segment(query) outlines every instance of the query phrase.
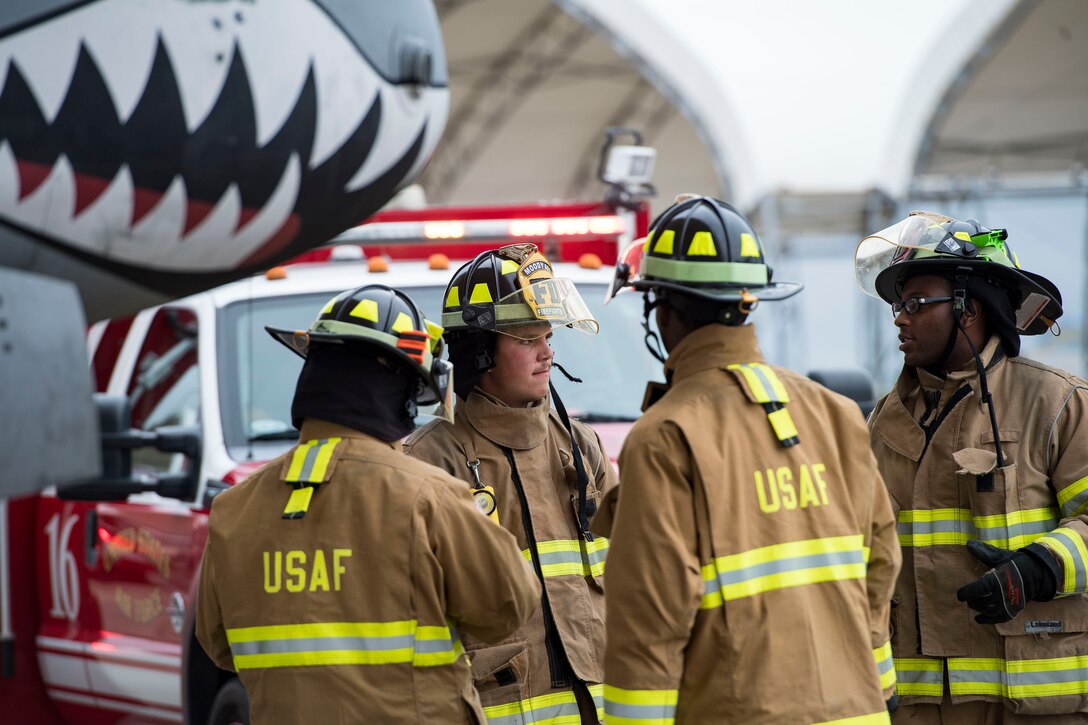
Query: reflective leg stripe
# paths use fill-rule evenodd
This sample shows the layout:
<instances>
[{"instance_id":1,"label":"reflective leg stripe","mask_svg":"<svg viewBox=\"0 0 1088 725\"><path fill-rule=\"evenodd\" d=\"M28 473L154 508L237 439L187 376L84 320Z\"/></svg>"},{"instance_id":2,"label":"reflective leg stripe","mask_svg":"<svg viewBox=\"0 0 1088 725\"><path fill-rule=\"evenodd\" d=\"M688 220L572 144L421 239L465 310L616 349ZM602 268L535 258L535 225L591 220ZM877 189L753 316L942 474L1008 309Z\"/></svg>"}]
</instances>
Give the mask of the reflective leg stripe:
<instances>
[{"instance_id":1,"label":"reflective leg stripe","mask_svg":"<svg viewBox=\"0 0 1088 725\"><path fill-rule=\"evenodd\" d=\"M739 554L720 557L702 568L705 587L701 607L705 609L720 606L725 602L784 588L831 581L842 581L865 578L866 573L867 552L861 534L791 542L753 549Z\"/></svg>"},{"instance_id":2,"label":"reflective leg stripe","mask_svg":"<svg viewBox=\"0 0 1088 725\"><path fill-rule=\"evenodd\" d=\"M606 722L610 725L670 725L674 722L679 690L627 690L605 684L604 691Z\"/></svg>"},{"instance_id":3,"label":"reflective leg stripe","mask_svg":"<svg viewBox=\"0 0 1088 725\"><path fill-rule=\"evenodd\" d=\"M1082 514L1088 511L1088 477L1084 477L1059 491L1057 498L1064 517L1071 518Z\"/></svg>"},{"instance_id":4,"label":"reflective leg stripe","mask_svg":"<svg viewBox=\"0 0 1088 725\"><path fill-rule=\"evenodd\" d=\"M1056 527L1059 519L1059 511L1054 508L1043 508L1009 512L1005 514L974 517L969 509L901 510L898 515L897 530L900 546L965 545L968 540L975 539L1003 548L1018 549L1036 540Z\"/></svg>"},{"instance_id":5,"label":"reflective leg stripe","mask_svg":"<svg viewBox=\"0 0 1088 725\"><path fill-rule=\"evenodd\" d=\"M455 629L448 626L421 626L414 620L374 623L318 623L265 626L230 629L226 631L236 670L296 666L331 665L365 665L407 663L422 667L452 664L463 654L463 648Z\"/></svg>"},{"instance_id":6,"label":"reflective leg stripe","mask_svg":"<svg viewBox=\"0 0 1088 725\"><path fill-rule=\"evenodd\" d=\"M538 542L537 549L544 577L575 575L580 576L601 576L604 571L608 548L608 539L598 536L591 543L584 540L557 540ZM523 557L528 561L532 561L532 554L530 550L522 550Z\"/></svg>"},{"instance_id":7,"label":"reflective leg stripe","mask_svg":"<svg viewBox=\"0 0 1088 725\"><path fill-rule=\"evenodd\" d=\"M949 689L953 695L992 695L1015 699L1088 694L1088 655L1061 658L1026 660L1005 660L993 658L948 658Z\"/></svg>"},{"instance_id":8,"label":"reflective leg stripe","mask_svg":"<svg viewBox=\"0 0 1088 725\"><path fill-rule=\"evenodd\" d=\"M873 650L874 661L875 661L880 678L880 685L883 690L896 684L896 672L893 660L890 640L880 647Z\"/></svg>"},{"instance_id":9,"label":"reflective leg stripe","mask_svg":"<svg viewBox=\"0 0 1088 725\"><path fill-rule=\"evenodd\" d=\"M813 725L878 725L890 723L890 717L887 710L871 714L851 717L816 723Z\"/></svg>"},{"instance_id":10,"label":"reflective leg stripe","mask_svg":"<svg viewBox=\"0 0 1088 725\"><path fill-rule=\"evenodd\" d=\"M334 437L326 439L310 440L297 446L292 457L292 461L285 479L288 482L299 482L320 483L326 480L326 475L332 455L341 438Z\"/></svg>"},{"instance_id":11,"label":"reflective leg stripe","mask_svg":"<svg viewBox=\"0 0 1088 725\"><path fill-rule=\"evenodd\" d=\"M1064 595L1087 592L1088 590L1088 550L1083 539L1075 530L1068 528L1059 528L1038 539L1036 543L1042 544L1057 557L1061 564L1063 575L1058 587L1058 593Z\"/></svg>"},{"instance_id":12,"label":"reflective leg stripe","mask_svg":"<svg viewBox=\"0 0 1088 725\"><path fill-rule=\"evenodd\" d=\"M897 680L896 691L899 696L920 696L941 697L943 693L944 671L944 661L940 659L928 658L894 658L894 664Z\"/></svg>"},{"instance_id":13,"label":"reflective leg stripe","mask_svg":"<svg viewBox=\"0 0 1088 725\"><path fill-rule=\"evenodd\" d=\"M484 713L491 725L581 725L581 715L575 695L571 690L543 695L505 704L483 707ZM591 685L588 688L596 703L598 720L604 720L603 684Z\"/></svg>"}]
</instances>

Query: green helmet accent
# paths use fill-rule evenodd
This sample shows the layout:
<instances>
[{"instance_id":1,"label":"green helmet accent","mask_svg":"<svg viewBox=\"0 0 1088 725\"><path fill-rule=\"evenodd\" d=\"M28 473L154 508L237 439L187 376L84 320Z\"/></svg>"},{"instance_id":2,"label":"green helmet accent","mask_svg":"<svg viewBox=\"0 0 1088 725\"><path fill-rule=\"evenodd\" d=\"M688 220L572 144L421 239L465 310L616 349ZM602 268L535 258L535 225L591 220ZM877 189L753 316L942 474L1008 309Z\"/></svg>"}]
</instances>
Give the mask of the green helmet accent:
<instances>
[{"instance_id":1,"label":"green helmet accent","mask_svg":"<svg viewBox=\"0 0 1088 725\"><path fill-rule=\"evenodd\" d=\"M456 271L445 291L442 321L446 332L481 331L493 332L529 323L546 323L552 326L568 326L594 335L598 330L597 322L570 279L554 277L552 266L533 244L514 244L481 253Z\"/></svg>"},{"instance_id":2,"label":"green helmet accent","mask_svg":"<svg viewBox=\"0 0 1088 725\"><path fill-rule=\"evenodd\" d=\"M947 276L958 274L983 276L993 283L1017 294L1016 324L1021 335L1032 335L1044 333L1063 314L1061 295L1056 286L1043 276L1021 269L1017 258L1007 240L1008 236L1006 229L989 229L973 219L959 220L930 212L915 211L903 220L862 240L855 253L855 268L859 284L866 293L892 303L899 301L903 282L909 277L920 274Z\"/></svg>"},{"instance_id":3,"label":"green helmet accent","mask_svg":"<svg viewBox=\"0 0 1088 725\"><path fill-rule=\"evenodd\" d=\"M698 297L721 302L748 302L785 299L801 291L803 284L791 282L772 282L772 270L766 263L762 243L748 220L731 205L711 197L697 196L674 204L655 220L641 250L641 258L636 261L625 257L617 265L617 279L610 294L615 295L624 285L637 289L658 288L673 289Z\"/></svg>"},{"instance_id":4,"label":"green helmet accent","mask_svg":"<svg viewBox=\"0 0 1088 725\"><path fill-rule=\"evenodd\" d=\"M443 349L442 328L426 319L420 307L405 293L384 285L371 284L343 292L327 302L307 331L294 331L270 327L265 328L274 338L305 359L313 344L358 345L361 352L384 355L418 375L428 389L417 396L417 403L426 404L447 400L451 388L452 366L440 359Z\"/></svg>"}]
</instances>

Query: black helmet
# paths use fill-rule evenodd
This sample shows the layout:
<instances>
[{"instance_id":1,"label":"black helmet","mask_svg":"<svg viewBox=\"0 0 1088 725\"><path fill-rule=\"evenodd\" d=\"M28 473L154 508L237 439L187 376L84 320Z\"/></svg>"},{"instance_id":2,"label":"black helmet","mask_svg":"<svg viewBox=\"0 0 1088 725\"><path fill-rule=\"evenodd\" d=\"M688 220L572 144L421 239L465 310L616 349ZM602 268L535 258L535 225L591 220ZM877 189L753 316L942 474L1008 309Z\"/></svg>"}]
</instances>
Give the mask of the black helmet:
<instances>
[{"instance_id":1,"label":"black helmet","mask_svg":"<svg viewBox=\"0 0 1088 725\"><path fill-rule=\"evenodd\" d=\"M372 284L346 291L329 300L307 331L295 331L266 327L267 331L277 340L305 359L312 344L360 345L369 348L373 353L385 355L417 375L423 381L415 400L420 404L445 403L451 412L452 380L452 366L441 358L443 348L442 328L426 319L420 307L405 293L384 285Z\"/></svg>"},{"instance_id":2,"label":"black helmet","mask_svg":"<svg viewBox=\"0 0 1088 725\"><path fill-rule=\"evenodd\" d=\"M516 244L481 253L456 271L445 291L442 322L447 333L482 331L493 332L528 323L547 323L554 327L566 326L596 335L598 324L570 279L554 277L552 266L533 244Z\"/></svg>"},{"instance_id":3,"label":"black helmet","mask_svg":"<svg viewBox=\"0 0 1088 725\"><path fill-rule=\"evenodd\" d=\"M976 275L1015 293L1014 308L1019 334L1032 335L1044 333L1063 312L1060 292L1055 285L1043 276L1023 270L1007 241L1007 230L990 229L971 219L962 221L931 212L914 211L905 219L862 240L855 251L855 270L858 283L866 293L890 303L899 301L903 281L914 274L930 274L946 276L951 274Z\"/></svg>"},{"instance_id":4,"label":"black helmet","mask_svg":"<svg viewBox=\"0 0 1088 725\"><path fill-rule=\"evenodd\" d=\"M641 248L633 247L618 260L615 279L608 297L615 296L624 286L639 289L660 288L676 290L696 297L721 302L748 302L786 299L804 288L799 282L771 282L772 273L765 260L762 245L754 229L745 217L729 204L707 196L694 196L674 204L656 219Z\"/></svg>"}]
</instances>

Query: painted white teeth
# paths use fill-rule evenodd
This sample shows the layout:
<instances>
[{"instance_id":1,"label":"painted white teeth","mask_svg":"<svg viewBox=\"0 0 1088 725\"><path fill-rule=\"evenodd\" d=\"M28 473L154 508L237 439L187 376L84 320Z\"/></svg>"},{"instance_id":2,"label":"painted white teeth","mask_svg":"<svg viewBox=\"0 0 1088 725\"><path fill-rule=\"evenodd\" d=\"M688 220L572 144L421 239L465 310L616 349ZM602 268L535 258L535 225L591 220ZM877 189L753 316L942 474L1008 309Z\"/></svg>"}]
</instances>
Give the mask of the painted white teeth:
<instances>
[{"instance_id":1,"label":"painted white teeth","mask_svg":"<svg viewBox=\"0 0 1088 725\"><path fill-rule=\"evenodd\" d=\"M45 119L49 124L54 121L66 95L78 56L82 29L72 22L59 22L47 30L35 29L8 37L0 42L0 62L6 77L9 62L13 62L29 86ZM82 11L71 15L83 15Z\"/></svg>"},{"instance_id":2,"label":"painted white teeth","mask_svg":"<svg viewBox=\"0 0 1088 725\"><path fill-rule=\"evenodd\" d=\"M186 263L192 264L198 259L201 265L216 269L215 265L208 264L207 255L216 253L217 248L232 246L231 241L241 213L242 207L240 195L236 184L231 184L224 192L213 209L176 247L176 253L172 255L171 266L183 267Z\"/></svg>"},{"instance_id":3,"label":"painted white teeth","mask_svg":"<svg viewBox=\"0 0 1088 725\"><path fill-rule=\"evenodd\" d=\"M201 125L218 100L233 55L234 35L228 24L231 20L232 3L171 3L154 3L157 13L157 24L178 83L187 129L191 133Z\"/></svg>"},{"instance_id":4,"label":"painted white teeth","mask_svg":"<svg viewBox=\"0 0 1088 725\"><path fill-rule=\"evenodd\" d=\"M436 89L425 89L423 98L417 99L408 98L408 89L394 87L382 91L383 111L378 131L378 137L370 154L345 187L349 193L364 187L386 172L406 154L422 129L423 121L430 111L427 137L436 136L444 125L444 114L448 106L444 96L447 91ZM433 148L434 138L426 138L419 157L412 166L417 170L427 161L426 148ZM406 178L415 178L412 173Z\"/></svg>"},{"instance_id":5,"label":"painted white teeth","mask_svg":"<svg viewBox=\"0 0 1088 725\"><path fill-rule=\"evenodd\" d=\"M178 246L186 217L187 195L183 179L179 176L175 176L163 197L159 199L155 207L134 226L124 243L116 245L119 252L124 249L134 261L152 266L167 258Z\"/></svg>"},{"instance_id":6,"label":"painted white teeth","mask_svg":"<svg viewBox=\"0 0 1088 725\"><path fill-rule=\"evenodd\" d=\"M222 244L206 251L206 260L224 268L233 268L246 259L277 232L287 220L293 209L299 190L301 179L301 164L297 154L291 154L279 183L269 200L259 213L227 244Z\"/></svg>"},{"instance_id":7,"label":"painted white teeth","mask_svg":"<svg viewBox=\"0 0 1088 725\"><path fill-rule=\"evenodd\" d=\"M154 32L133 32L132 28L155 28L162 4L124 0L118 0L119 5L110 12L111 18L123 13L126 20L123 25L104 17L87 20L81 28L84 43L106 82L119 118L122 123L126 122L138 104L146 87L155 55L158 37ZM106 4L88 9L88 14L100 8L104 11Z\"/></svg>"},{"instance_id":8,"label":"painted white teeth","mask_svg":"<svg viewBox=\"0 0 1088 725\"><path fill-rule=\"evenodd\" d=\"M19 190L19 178L16 160L8 142L0 139L0 210L5 211L10 210L16 207Z\"/></svg>"},{"instance_id":9,"label":"painted white teeth","mask_svg":"<svg viewBox=\"0 0 1088 725\"><path fill-rule=\"evenodd\" d=\"M309 71L310 61L310 48L306 44L295 42L267 42L268 38L282 34L285 18L281 15L270 13L254 13L239 30L238 37L241 52L246 66L255 108L258 146L263 146L271 140L281 128L295 107ZM291 21L294 32L301 32L294 28L294 17Z\"/></svg>"},{"instance_id":10,"label":"painted white teeth","mask_svg":"<svg viewBox=\"0 0 1088 725\"><path fill-rule=\"evenodd\" d=\"M313 149L309 163L311 168L318 166L336 152L357 128L370 108L381 84L376 72L360 60L357 51L326 17L315 10L304 15L314 26L306 29L319 39L312 48L317 86L316 90L320 108Z\"/></svg>"},{"instance_id":11,"label":"painted white teeth","mask_svg":"<svg viewBox=\"0 0 1088 725\"><path fill-rule=\"evenodd\" d=\"M117 257L113 245L115 240L116 230L126 228L131 218L131 207L133 195L133 184L128 166L122 166L111 181L108 187L79 214L62 226L63 237L78 240L105 257Z\"/></svg>"}]
</instances>

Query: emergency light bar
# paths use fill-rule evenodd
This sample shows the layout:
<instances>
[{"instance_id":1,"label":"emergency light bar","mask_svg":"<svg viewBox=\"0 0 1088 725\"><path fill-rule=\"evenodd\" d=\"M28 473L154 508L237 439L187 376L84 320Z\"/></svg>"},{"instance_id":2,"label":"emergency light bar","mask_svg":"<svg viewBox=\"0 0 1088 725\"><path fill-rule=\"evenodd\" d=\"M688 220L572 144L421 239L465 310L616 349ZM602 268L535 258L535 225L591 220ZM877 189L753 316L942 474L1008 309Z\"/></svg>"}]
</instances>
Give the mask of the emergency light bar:
<instances>
[{"instance_id":1,"label":"emergency light bar","mask_svg":"<svg viewBox=\"0 0 1088 725\"><path fill-rule=\"evenodd\" d=\"M330 241L329 244L368 243L396 244L442 240L503 240L526 237L585 237L620 236L627 230L627 222L623 217L615 215L596 215L592 216L541 218L383 222L364 224L348 229Z\"/></svg>"}]
</instances>

